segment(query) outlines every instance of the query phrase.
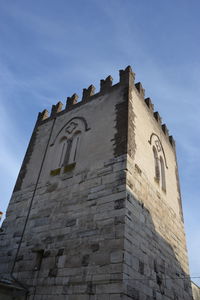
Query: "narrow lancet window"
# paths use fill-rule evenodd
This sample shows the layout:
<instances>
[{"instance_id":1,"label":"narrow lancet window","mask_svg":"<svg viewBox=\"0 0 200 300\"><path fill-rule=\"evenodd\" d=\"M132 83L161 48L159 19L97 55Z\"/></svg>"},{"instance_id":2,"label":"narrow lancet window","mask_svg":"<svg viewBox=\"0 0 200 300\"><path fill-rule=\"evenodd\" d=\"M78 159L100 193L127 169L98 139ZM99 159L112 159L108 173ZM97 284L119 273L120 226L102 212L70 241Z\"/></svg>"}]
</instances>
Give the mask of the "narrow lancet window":
<instances>
[{"instance_id":1,"label":"narrow lancet window","mask_svg":"<svg viewBox=\"0 0 200 300\"><path fill-rule=\"evenodd\" d=\"M160 157L161 172L161 180L162 188L165 192L166 190L166 184L165 173L165 169L164 162L162 157Z\"/></svg>"},{"instance_id":2,"label":"narrow lancet window","mask_svg":"<svg viewBox=\"0 0 200 300\"><path fill-rule=\"evenodd\" d=\"M81 132L79 131L69 138L66 137L62 138L60 143L58 155L59 159L59 167L62 167L75 162L76 161L79 144L80 140L80 136Z\"/></svg>"},{"instance_id":3,"label":"narrow lancet window","mask_svg":"<svg viewBox=\"0 0 200 300\"><path fill-rule=\"evenodd\" d=\"M54 176L68 172L74 169L78 161L80 152L81 143L84 133L88 129L86 121L82 118L74 118L64 126L60 131L51 145L54 146L54 150L52 147L52 168L50 172L50 176Z\"/></svg>"},{"instance_id":4,"label":"narrow lancet window","mask_svg":"<svg viewBox=\"0 0 200 300\"><path fill-rule=\"evenodd\" d=\"M68 164L69 163L69 159L72 145L72 139L68 139L67 141L67 145L65 155L63 162L62 166L63 165L64 166Z\"/></svg>"},{"instance_id":5,"label":"narrow lancet window","mask_svg":"<svg viewBox=\"0 0 200 300\"><path fill-rule=\"evenodd\" d=\"M154 158L155 172L155 179L158 183L160 180L160 173L159 164L159 160L156 148L154 146L153 149Z\"/></svg>"},{"instance_id":6,"label":"narrow lancet window","mask_svg":"<svg viewBox=\"0 0 200 300\"><path fill-rule=\"evenodd\" d=\"M68 164L74 163L76 161L78 149L79 147L80 136L80 132L76 132L73 137L71 145L70 153L68 161Z\"/></svg>"},{"instance_id":7,"label":"narrow lancet window","mask_svg":"<svg viewBox=\"0 0 200 300\"><path fill-rule=\"evenodd\" d=\"M60 153L58 154L59 156L59 165L57 166L61 167L62 166L65 154L67 145L67 140L65 139L63 139L60 144Z\"/></svg>"}]
</instances>

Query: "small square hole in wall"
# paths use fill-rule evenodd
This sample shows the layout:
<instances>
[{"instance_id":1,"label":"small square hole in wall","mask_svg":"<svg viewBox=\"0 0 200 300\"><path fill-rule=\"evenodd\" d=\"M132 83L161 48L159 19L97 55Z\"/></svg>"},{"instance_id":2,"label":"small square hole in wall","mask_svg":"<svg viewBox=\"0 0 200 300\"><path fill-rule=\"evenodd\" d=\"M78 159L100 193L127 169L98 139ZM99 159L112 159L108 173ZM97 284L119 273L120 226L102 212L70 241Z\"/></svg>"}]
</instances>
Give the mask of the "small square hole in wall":
<instances>
[{"instance_id":1,"label":"small square hole in wall","mask_svg":"<svg viewBox=\"0 0 200 300\"><path fill-rule=\"evenodd\" d=\"M60 174L61 170L61 168L56 168L58 169L51 170L50 173L51 176L55 176Z\"/></svg>"},{"instance_id":2,"label":"small square hole in wall","mask_svg":"<svg viewBox=\"0 0 200 300\"><path fill-rule=\"evenodd\" d=\"M74 161L74 163L66 165L65 167L64 165L64 173L66 173L72 171L75 167L76 163Z\"/></svg>"}]
</instances>

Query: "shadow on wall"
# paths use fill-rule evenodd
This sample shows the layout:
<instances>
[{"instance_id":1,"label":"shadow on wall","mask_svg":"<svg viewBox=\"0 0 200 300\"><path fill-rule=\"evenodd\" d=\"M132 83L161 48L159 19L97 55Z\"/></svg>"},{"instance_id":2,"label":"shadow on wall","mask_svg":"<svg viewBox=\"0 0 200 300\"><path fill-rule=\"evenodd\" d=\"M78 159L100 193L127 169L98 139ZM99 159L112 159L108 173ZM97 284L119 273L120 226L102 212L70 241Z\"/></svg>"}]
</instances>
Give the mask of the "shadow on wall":
<instances>
[{"instance_id":1,"label":"shadow on wall","mask_svg":"<svg viewBox=\"0 0 200 300\"><path fill-rule=\"evenodd\" d=\"M133 196L132 192L128 191L126 203L125 232L125 260L124 267L125 294L132 299L138 300L142 299L149 300L158 299L189 300L193 300L190 277L183 269L177 257L182 257L182 263L187 266L187 257L184 256L184 245L181 245L181 240L178 235L174 232L172 227L169 233L169 224L165 224L165 218L162 219L162 215L159 215L159 207L157 210L157 226L163 234L174 246L173 246L168 242L157 232L149 210L145 208L144 203L140 202ZM176 246L179 242L179 250ZM177 253L181 250L183 253Z\"/></svg>"}]
</instances>

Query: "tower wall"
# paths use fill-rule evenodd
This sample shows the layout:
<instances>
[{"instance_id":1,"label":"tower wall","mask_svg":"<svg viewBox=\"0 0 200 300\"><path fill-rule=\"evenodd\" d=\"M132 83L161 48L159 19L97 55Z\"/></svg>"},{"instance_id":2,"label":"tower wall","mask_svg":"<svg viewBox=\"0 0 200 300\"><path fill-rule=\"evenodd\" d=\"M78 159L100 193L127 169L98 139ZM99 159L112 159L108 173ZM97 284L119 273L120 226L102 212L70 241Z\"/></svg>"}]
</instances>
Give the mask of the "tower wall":
<instances>
[{"instance_id":1,"label":"tower wall","mask_svg":"<svg viewBox=\"0 0 200 300\"><path fill-rule=\"evenodd\" d=\"M100 92L95 94L93 85L83 91L82 102L77 102L77 94L67 98L67 106L63 110L60 102L53 106L49 117L46 110L39 114L15 187L2 228L0 255L0 276L9 279L28 290L28 299L107 300L151 300L155 299L192 300L189 280L184 278L189 274L183 222L174 140L169 136L166 126L162 124L158 113L154 113L152 104L149 98L144 100L144 90L140 83L134 84L134 72L128 67L120 72L120 82L112 86L111 75L101 81Z\"/></svg>"},{"instance_id":2,"label":"tower wall","mask_svg":"<svg viewBox=\"0 0 200 300\"><path fill-rule=\"evenodd\" d=\"M129 94L129 143L135 147L129 147L135 151L128 151L127 162L127 175L126 179L127 187L127 191L125 233L125 251L124 272L127 296L136 299L192 299L184 227L181 203L181 198L178 177L175 143L172 137L170 137L166 125L162 125L160 116L154 109L150 99L144 99L144 90L139 83L137 87L131 86ZM156 174L153 147L155 147L158 154L159 170L159 175L156 179ZM162 186L162 178L160 162L160 156L164 163L165 186Z\"/></svg>"},{"instance_id":3,"label":"tower wall","mask_svg":"<svg viewBox=\"0 0 200 300\"><path fill-rule=\"evenodd\" d=\"M60 103L53 107L50 117L46 118L46 112L40 114L29 145L7 212L3 227L0 257L1 261L1 273L4 278L15 278L19 282L28 287L30 299L89 299L113 299L122 293L124 213L124 203L126 195L125 173L127 138L127 85L125 81L114 86L106 87L102 85L100 93L94 95L89 95L89 99L84 99L79 103L70 105L70 101L74 96L68 99L68 107L64 110L60 110ZM66 141L71 140L71 150L77 158L62 164L62 144L67 136ZM73 151L73 133L80 137L77 151ZM121 122L124 127L122 131Z\"/></svg>"}]
</instances>

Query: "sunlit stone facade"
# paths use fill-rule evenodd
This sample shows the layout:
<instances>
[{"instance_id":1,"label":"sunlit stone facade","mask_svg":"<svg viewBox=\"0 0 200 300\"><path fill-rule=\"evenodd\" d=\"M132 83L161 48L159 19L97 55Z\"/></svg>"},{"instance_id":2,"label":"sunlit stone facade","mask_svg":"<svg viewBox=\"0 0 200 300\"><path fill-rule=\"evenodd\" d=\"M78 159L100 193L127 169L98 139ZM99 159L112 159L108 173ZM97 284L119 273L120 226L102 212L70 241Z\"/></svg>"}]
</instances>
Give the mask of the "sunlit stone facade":
<instances>
[{"instance_id":1,"label":"sunlit stone facade","mask_svg":"<svg viewBox=\"0 0 200 300\"><path fill-rule=\"evenodd\" d=\"M179 183L175 147L175 143L165 124L162 124L159 114L155 112L150 98L145 98L145 93L141 83L134 83L135 75L129 66L124 70L120 70L120 81L113 86L111 75L101 81L100 90L97 94L93 85L83 90L83 99L79 102L76 94L68 98L66 107L62 109L62 103L53 106L49 117L46 110L39 114L15 187L2 228L0 248L0 266L1 280L20 287L19 293L25 292L27 299L42 300L65 300L154 300L192 300Z\"/></svg>"}]
</instances>

